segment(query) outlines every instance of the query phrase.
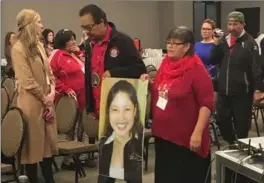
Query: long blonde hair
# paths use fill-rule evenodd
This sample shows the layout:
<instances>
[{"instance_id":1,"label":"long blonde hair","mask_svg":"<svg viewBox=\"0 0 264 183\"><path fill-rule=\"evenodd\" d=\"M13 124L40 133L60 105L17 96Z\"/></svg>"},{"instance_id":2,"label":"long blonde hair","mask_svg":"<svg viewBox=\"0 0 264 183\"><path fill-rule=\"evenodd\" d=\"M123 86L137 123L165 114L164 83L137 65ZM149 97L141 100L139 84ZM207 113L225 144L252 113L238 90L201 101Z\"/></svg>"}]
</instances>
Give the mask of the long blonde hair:
<instances>
[{"instance_id":1,"label":"long blonde hair","mask_svg":"<svg viewBox=\"0 0 264 183\"><path fill-rule=\"evenodd\" d=\"M38 53L38 47L37 47L39 39L37 33L36 24L38 17L39 19L39 14L35 11L31 9L22 9L17 15L16 20L17 18L17 23L18 29L16 34L17 38L22 44L25 50L26 55L32 58L36 56Z\"/></svg>"}]
</instances>

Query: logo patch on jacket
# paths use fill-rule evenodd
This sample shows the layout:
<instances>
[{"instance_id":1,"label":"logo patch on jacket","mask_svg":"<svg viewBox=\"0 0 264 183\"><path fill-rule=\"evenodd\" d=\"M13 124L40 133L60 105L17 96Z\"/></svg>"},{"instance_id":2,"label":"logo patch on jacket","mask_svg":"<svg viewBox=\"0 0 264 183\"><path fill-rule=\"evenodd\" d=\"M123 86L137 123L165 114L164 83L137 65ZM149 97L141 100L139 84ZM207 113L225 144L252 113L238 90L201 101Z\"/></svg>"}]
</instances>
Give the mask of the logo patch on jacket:
<instances>
[{"instance_id":1,"label":"logo patch on jacket","mask_svg":"<svg viewBox=\"0 0 264 183\"><path fill-rule=\"evenodd\" d=\"M112 47L114 48L111 48L109 52L110 52L110 56L114 58L118 56L119 54L119 49L116 47Z\"/></svg>"}]
</instances>

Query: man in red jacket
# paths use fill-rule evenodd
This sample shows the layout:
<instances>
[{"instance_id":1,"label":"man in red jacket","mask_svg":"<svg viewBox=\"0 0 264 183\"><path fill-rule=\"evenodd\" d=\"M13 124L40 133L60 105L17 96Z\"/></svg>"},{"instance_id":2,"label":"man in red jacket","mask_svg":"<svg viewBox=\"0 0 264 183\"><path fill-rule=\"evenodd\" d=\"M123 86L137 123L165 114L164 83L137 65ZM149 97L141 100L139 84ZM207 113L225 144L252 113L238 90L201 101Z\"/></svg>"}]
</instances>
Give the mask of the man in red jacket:
<instances>
[{"instance_id":1,"label":"man in red jacket","mask_svg":"<svg viewBox=\"0 0 264 183\"><path fill-rule=\"evenodd\" d=\"M88 36L91 41L92 49L90 46L86 46L85 53L85 76L86 98L86 107L87 113L93 113L97 119L100 111L100 101L101 85L103 77L128 78L139 78L141 74L146 73L146 69L142 59L136 48L132 39L127 35L116 30L115 26L108 24L107 17L104 11L97 6L92 4L89 4L81 9L79 13L81 25L82 28L87 31ZM110 177L99 176L98 183L111 183L115 182L115 179L109 178Z\"/></svg>"}]
</instances>

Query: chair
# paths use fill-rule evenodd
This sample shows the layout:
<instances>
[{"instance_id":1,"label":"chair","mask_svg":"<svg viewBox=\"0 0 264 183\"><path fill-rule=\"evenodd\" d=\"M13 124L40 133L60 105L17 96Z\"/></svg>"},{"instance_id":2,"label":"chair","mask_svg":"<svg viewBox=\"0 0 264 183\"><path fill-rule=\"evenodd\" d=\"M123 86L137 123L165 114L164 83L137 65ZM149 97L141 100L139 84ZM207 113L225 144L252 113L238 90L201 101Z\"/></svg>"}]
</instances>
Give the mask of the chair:
<instances>
[{"instance_id":1,"label":"chair","mask_svg":"<svg viewBox=\"0 0 264 183\"><path fill-rule=\"evenodd\" d=\"M13 107L7 113L4 117L2 121L1 128L2 133L1 136L1 143L2 153L7 157L11 158L16 156L16 164L15 161L11 164L7 164L1 163L1 174L4 175L13 175L15 179L11 180L7 180L3 181L3 176L1 182L10 182L15 181L19 183L17 175L18 170L19 172L20 166L21 152L23 144L25 129L25 127L26 123L22 112L19 108Z\"/></svg>"},{"instance_id":2,"label":"chair","mask_svg":"<svg viewBox=\"0 0 264 183\"><path fill-rule=\"evenodd\" d=\"M99 124L99 120L94 117L93 115L89 114L88 114L85 112L83 112L82 115L82 123L84 131L89 138L89 139L93 138L95 141L98 140ZM89 159L95 160L93 159L95 159L94 154L95 150L94 152L91 152L88 154ZM89 143L91 143L90 141Z\"/></svg>"},{"instance_id":3,"label":"chair","mask_svg":"<svg viewBox=\"0 0 264 183\"><path fill-rule=\"evenodd\" d=\"M56 113L57 125L58 133L61 134L67 134L71 132L74 128L77 122L79 115L77 102L74 98L66 96L62 96L64 97L61 97L56 106ZM58 142L59 155L64 156L72 156L76 166L75 175L75 183L79 183L79 176L84 177L86 176L80 160L79 158L81 154L83 154L91 152L96 150L97 148L95 144L89 144L85 142L81 142L72 140L66 141L68 140L64 140Z\"/></svg>"},{"instance_id":4,"label":"chair","mask_svg":"<svg viewBox=\"0 0 264 183\"><path fill-rule=\"evenodd\" d=\"M264 125L264 116L263 112L264 108L264 103L262 102L253 102L252 113L252 117L256 127L257 136L260 137L260 134L258 124L258 120L259 112L261 113L262 121Z\"/></svg>"},{"instance_id":5,"label":"chair","mask_svg":"<svg viewBox=\"0 0 264 183\"><path fill-rule=\"evenodd\" d=\"M17 107L17 102L18 94L17 90L14 94L13 99L12 97L12 101L10 101L10 107Z\"/></svg>"},{"instance_id":6,"label":"chair","mask_svg":"<svg viewBox=\"0 0 264 183\"><path fill-rule=\"evenodd\" d=\"M7 89L10 101L11 102L15 93L15 83L14 79L10 78L7 78L3 80L2 85L3 86L7 88L5 89Z\"/></svg>"},{"instance_id":7,"label":"chair","mask_svg":"<svg viewBox=\"0 0 264 183\"><path fill-rule=\"evenodd\" d=\"M5 88L7 87L2 86L1 89L1 118L3 119L5 115L6 114L9 107L10 100L7 89Z\"/></svg>"},{"instance_id":8,"label":"chair","mask_svg":"<svg viewBox=\"0 0 264 183\"><path fill-rule=\"evenodd\" d=\"M156 67L153 65L148 65L146 68L147 74L148 74L153 71L157 71Z\"/></svg>"}]
</instances>

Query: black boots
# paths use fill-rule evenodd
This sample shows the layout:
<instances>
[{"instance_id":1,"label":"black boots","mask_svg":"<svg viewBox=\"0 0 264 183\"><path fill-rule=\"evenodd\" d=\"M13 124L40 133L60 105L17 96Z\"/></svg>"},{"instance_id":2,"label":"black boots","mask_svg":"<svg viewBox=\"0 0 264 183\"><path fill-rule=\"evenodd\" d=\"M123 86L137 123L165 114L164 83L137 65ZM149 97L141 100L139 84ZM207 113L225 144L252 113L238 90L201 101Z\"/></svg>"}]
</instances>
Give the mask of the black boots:
<instances>
[{"instance_id":1,"label":"black boots","mask_svg":"<svg viewBox=\"0 0 264 183\"><path fill-rule=\"evenodd\" d=\"M37 163L35 164L27 164L25 165L26 173L28 177L29 183L39 183L37 172Z\"/></svg>"},{"instance_id":2,"label":"black boots","mask_svg":"<svg viewBox=\"0 0 264 183\"><path fill-rule=\"evenodd\" d=\"M45 180L45 183L55 183L53 176L52 167L52 158L44 158L42 162L40 162L40 164L43 176ZM39 183L37 169L37 164L26 164L25 166L29 182L30 183Z\"/></svg>"},{"instance_id":3,"label":"black boots","mask_svg":"<svg viewBox=\"0 0 264 183\"><path fill-rule=\"evenodd\" d=\"M40 162L40 164L43 176L45 180L45 183L55 183L53 175L52 166L52 158L44 158L42 162Z\"/></svg>"}]
</instances>

